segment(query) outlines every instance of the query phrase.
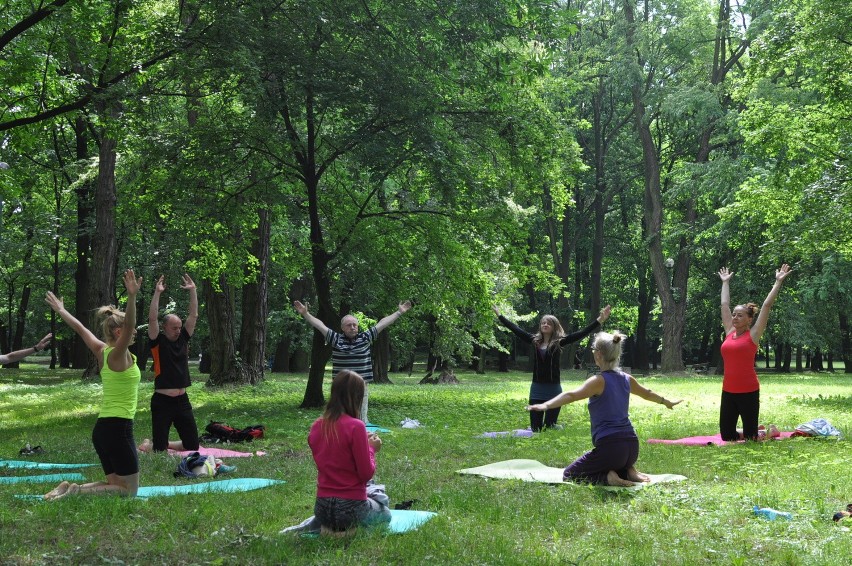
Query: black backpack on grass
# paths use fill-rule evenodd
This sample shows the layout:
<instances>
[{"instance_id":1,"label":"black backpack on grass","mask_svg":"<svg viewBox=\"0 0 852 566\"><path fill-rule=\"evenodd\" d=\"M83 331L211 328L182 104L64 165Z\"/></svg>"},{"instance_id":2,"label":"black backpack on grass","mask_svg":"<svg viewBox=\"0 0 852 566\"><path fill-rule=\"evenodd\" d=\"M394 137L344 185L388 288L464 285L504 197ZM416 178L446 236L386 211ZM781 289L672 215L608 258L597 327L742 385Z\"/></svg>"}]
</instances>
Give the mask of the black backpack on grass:
<instances>
[{"instance_id":1,"label":"black backpack on grass","mask_svg":"<svg viewBox=\"0 0 852 566\"><path fill-rule=\"evenodd\" d=\"M257 438L263 438L265 429L264 425L255 425L240 429L236 429L222 422L211 421L205 428L206 432L200 440L206 443L227 443L250 442Z\"/></svg>"}]
</instances>

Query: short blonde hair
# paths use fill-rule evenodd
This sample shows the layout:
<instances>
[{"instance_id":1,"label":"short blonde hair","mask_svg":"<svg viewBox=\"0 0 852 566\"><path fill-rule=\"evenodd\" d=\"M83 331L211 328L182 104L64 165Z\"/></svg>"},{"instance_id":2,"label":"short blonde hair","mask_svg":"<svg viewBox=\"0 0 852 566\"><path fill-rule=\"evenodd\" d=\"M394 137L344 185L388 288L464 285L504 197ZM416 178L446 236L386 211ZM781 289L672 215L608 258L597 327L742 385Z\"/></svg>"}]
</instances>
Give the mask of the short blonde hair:
<instances>
[{"instance_id":1,"label":"short blonde hair","mask_svg":"<svg viewBox=\"0 0 852 566\"><path fill-rule=\"evenodd\" d=\"M626 335L615 329L612 333L604 332L597 333L594 338L592 348L600 353L602 359L608 367L600 369L617 369L620 365L620 360L622 353L623 340L627 339Z\"/></svg>"}]
</instances>

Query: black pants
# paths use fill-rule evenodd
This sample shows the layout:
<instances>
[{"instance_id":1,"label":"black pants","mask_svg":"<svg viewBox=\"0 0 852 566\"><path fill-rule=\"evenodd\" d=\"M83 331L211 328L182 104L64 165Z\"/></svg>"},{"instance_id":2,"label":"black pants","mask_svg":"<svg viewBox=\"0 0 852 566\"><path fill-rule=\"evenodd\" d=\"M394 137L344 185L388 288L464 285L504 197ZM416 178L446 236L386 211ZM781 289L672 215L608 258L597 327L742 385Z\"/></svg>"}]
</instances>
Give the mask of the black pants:
<instances>
[{"instance_id":1,"label":"black pants","mask_svg":"<svg viewBox=\"0 0 852 566\"><path fill-rule=\"evenodd\" d=\"M186 393L177 397L173 397L155 392L151 397L152 441L154 451L165 451L168 447L169 430L173 423L185 450L198 450L199 446L198 431L190 401Z\"/></svg>"},{"instance_id":2,"label":"black pants","mask_svg":"<svg viewBox=\"0 0 852 566\"><path fill-rule=\"evenodd\" d=\"M759 395L759 390L747 393L730 393L723 390L721 398L719 427L722 440L727 441L734 441L741 440L736 428L738 420L741 416L743 427L743 437L747 439L756 440L758 436L758 426L760 402Z\"/></svg>"},{"instance_id":3,"label":"black pants","mask_svg":"<svg viewBox=\"0 0 852 566\"><path fill-rule=\"evenodd\" d=\"M92 442L101 462L102 468L106 475L115 474L119 476L126 476L134 474L139 471L136 446L133 434L133 420L119 417L104 417L98 418L92 433Z\"/></svg>"},{"instance_id":4,"label":"black pants","mask_svg":"<svg viewBox=\"0 0 852 566\"><path fill-rule=\"evenodd\" d=\"M560 413L561 407L557 407L544 412L538 411L529 411L530 421L530 427L533 432L539 432L544 427L551 427L556 424ZM529 404L539 404L547 402L550 399L537 399L529 398Z\"/></svg>"}]
</instances>

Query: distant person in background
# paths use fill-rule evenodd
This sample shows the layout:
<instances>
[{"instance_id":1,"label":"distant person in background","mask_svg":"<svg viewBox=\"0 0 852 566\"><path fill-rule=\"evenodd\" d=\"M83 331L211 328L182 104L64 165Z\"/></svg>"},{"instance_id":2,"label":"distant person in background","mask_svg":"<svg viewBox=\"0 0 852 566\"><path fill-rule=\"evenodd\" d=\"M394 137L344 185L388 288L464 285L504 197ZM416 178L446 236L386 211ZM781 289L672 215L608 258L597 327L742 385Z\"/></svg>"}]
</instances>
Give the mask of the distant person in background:
<instances>
[{"instance_id":1,"label":"distant person in background","mask_svg":"<svg viewBox=\"0 0 852 566\"><path fill-rule=\"evenodd\" d=\"M325 343L332 346L333 375L344 370L354 371L360 375L367 385L373 380L373 373L372 344L383 330L397 320L411 308L411 302L407 300L400 303L397 311L379 320L376 325L365 331L359 331L359 324L357 319L351 315L344 316L341 321L342 334L329 329L323 322L309 313L307 306L299 301L294 301L294 309L325 338ZM369 423L368 414L369 387L365 387L362 406L360 408L360 418L365 424Z\"/></svg>"},{"instance_id":2,"label":"distant person in background","mask_svg":"<svg viewBox=\"0 0 852 566\"><path fill-rule=\"evenodd\" d=\"M639 384L632 376L620 370L619 363L625 335L617 331L613 333L600 332L595 336L592 348L595 362L602 372L587 379L583 385L575 390L563 393L548 401L528 406L527 411L542 412L573 402L588 398L588 409L590 417L592 440L594 448L569 465L563 473L563 480L628 487L640 482L647 482L651 478L638 472L635 467L639 452L639 441L629 417L629 400L632 393L646 400L662 404L671 409L682 401L670 401Z\"/></svg>"},{"instance_id":3,"label":"distant person in background","mask_svg":"<svg viewBox=\"0 0 852 566\"><path fill-rule=\"evenodd\" d=\"M545 315L540 319L538 332L534 335L522 329L502 315L497 306L492 307L502 325L510 330L522 341L533 346L533 374L529 397L529 405L539 404L562 393L560 361L563 346L581 340L599 328L610 316L612 306L608 305L601 310L597 319L582 330L569 334L565 333L558 319L552 315ZM553 407L544 413L530 412L530 427L533 432L537 432L544 428L555 427L560 411L559 407Z\"/></svg>"},{"instance_id":4,"label":"distant person in background","mask_svg":"<svg viewBox=\"0 0 852 566\"><path fill-rule=\"evenodd\" d=\"M92 441L107 479L106 482L96 482L80 485L64 481L43 497L49 500L77 494L112 493L134 497L139 487L139 473L137 452L133 434L133 421L137 406L139 384L142 375L134 357L128 349L136 337L136 296L141 287L142 278L136 278L132 269L127 269L123 278L127 294L127 305L124 313L112 306L101 307L98 311L104 341L99 339L64 308L63 300L48 291L45 301L81 338L93 354L98 362L102 384L102 395L101 406L92 435Z\"/></svg>"},{"instance_id":5,"label":"distant person in background","mask_svg":"<svg viewBox=\"0 0 852 566\"><path fill-rule=\"evenodd\" d=\"M724 369L719 422L721 438L725 441L735 441L741 439L757 440L763 438L758 429L760 401L760 386L755 368L755 363L759 341L767 326L769 314L784 281L792 269L784 263L776 272L774 285L765 299L761 309L752 303L737 305L731 312L730 303L730 283L733 273L725 266L718 273L722 282L721 295L721 315L726 337L721 347ZM742 436L737 430L737 420L742 417ZM770 437L774 436L775 431L771 431Z\"/></svg>"},{"instance_id":6,"label":"distant person in background","mask_svg":"<svg viewBox=\"0 0 852 566\"><path fill-rule=\"evenodd\" d=\"M10 364L21 360L30 355L43 351L49 344L54 334L50 333L44 337L35 345L29 348L11 352L7 354L0 354L0 365Z\"/></svg>"},{"instance_id":7,"label":"distant person in background","mask_svg":"<svg viewBox=\"0 0 852 566\"><path fill-rule=\"evenodd\" d=\"M333 378L328 404L322 416L313 423L307 439L318 471L317 490L314 512L323 534L338 535L350 534L356 526L390 522L391 514L388 507L367 496L367 483L373 478L376 468L375 454L381 450L382 442L378 434L368 434L364 423L359 413L365 391L365 381L354 371L343 370Z\"/></svg>"},{"instance_id":8,"label":"distant person in background","mask_svg":"<svg viewBox=\"0 0 852 566\"><path fill-rule=\"evenodd\" d=\"M173 450L180 451L194 451L199 449L199 434L192 407L186 390L191 384L188 362L189 358L189 342L193 334L198 318L198 302L196 286L188 274L184 274L181 288L189 292L189 309L185 324L175 313L164 316L161 333L158 322L160 296L165 290L164 275L158 279L149 308L148 327L149 344L154 362L154 392L151 399L152 439L145 439L139 447L142 452ZM169 441L169 432L173 424L178 434L180 441Z\"/></svg>"}]
</instances>

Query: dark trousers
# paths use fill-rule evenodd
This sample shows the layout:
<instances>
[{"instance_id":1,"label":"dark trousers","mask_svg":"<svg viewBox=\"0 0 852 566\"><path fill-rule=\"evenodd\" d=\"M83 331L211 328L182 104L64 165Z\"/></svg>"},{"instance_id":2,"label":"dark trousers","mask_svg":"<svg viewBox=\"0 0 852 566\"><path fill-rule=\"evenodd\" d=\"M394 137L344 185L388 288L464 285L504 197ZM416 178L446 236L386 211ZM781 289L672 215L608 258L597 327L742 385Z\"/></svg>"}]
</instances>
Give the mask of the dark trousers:
<instances>
[{"instance_id":1,"label":"dark trousers","mask_svg":"<svg viewBox=\"0 0 852 566\"><path fill-rule=\"evenodd\" d=\"M741 440L736 428L738 418L742 419L744 438L754 440L758 439L758 426L760 402L759 395L759 390L747 393L731 393L723 391L721 396L719 425L722 441L734 441Z\"/></svg>"},{"instance_id":2,"label":"dark trousers","mask_svg":"<svg viewBox=\"0 0 852 566\"><path fill-rule=\"evenodd\" d=\"M194 416L192 407L187 394L173 397L155 392L152 396L151 401L152 435L153 451L165 451L168 447L169 429L174 425L185 450L198 450L199 446L198 431Z\"/></svg>"},{"instance_id":3,"label":"dark trousers","mask_svg":"<svg viewBox=\"0 0 852 566\"><path fill-rule=\"evenodd\" d=\"M92 442L101 462L102 468L106 475L115 474L119 476L126 476L134 474L139 471L136 446L133 434L133 420L117 417L104 417L98 418L92 433Z\"/></svg>"},{"instance_id":4,"label":"dark trousers","mask_svg":"<svg viewBox=\"0 0 852 566\"><path fill-rule=\"evenodd\" d=\"M638 458L639 450L639 441L635 435L627 436L621 436L616 434L600 439L596 447L579 458L567 467L563 474L563 480L585 482L596 484L607 484L607 473L614 471L623 479L627 479L627 470L634 465Z\"/></svg>"},{"instance_id":5,"label":"dark trousers","mask_svg":"<svg viewBox=\"0 0 852 566\"><path fill-rule=\"evenodd\" d=\"M544 412L538 411L529 411L530 421L530 427L533 432L538 432L544 427L550 427L556 424L557 422L561 407L557 407ZM544 403L550 399L539 399L529 398L529 404L537 404Z\"/></svg>"}]
</instances>

